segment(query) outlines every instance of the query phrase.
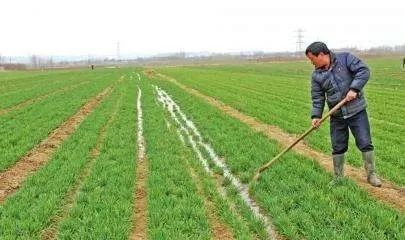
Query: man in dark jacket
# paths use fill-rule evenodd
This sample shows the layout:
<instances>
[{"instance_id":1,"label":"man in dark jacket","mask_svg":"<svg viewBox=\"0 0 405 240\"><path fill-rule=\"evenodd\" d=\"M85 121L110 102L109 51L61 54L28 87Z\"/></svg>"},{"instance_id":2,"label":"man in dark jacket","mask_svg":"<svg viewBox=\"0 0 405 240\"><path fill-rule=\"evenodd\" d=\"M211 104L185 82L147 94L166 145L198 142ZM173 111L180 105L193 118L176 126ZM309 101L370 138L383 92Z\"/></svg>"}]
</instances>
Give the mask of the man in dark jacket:
<instances>
[{"instance_id":1,"label":"man in dark jacket","mask_svg":"<svg viewBox=\"0 0 405 240\"><path fill-rule=\"evenodd\" d=\"M349 128L354 137L357 147L361 151L367 176L367 180L372 186L381 187L381 182L375 172L375 164L369 122L366 110L366 101L364 96L363 89L369 78L370 74L369 68L359 59L350 53L332 53L325 44L321 42L314 42L307 47L305 54L315 67L312 75L311 88L311 93L313 106L311 115L313 127L318 127L323 111L326 99L329 108L331 108L344 99L348 102L330 117L330 131L332 146L332 155L335 177L331 184L339 182L343 176L344 154L348 150Z\"/></svg>"}]
</instances>

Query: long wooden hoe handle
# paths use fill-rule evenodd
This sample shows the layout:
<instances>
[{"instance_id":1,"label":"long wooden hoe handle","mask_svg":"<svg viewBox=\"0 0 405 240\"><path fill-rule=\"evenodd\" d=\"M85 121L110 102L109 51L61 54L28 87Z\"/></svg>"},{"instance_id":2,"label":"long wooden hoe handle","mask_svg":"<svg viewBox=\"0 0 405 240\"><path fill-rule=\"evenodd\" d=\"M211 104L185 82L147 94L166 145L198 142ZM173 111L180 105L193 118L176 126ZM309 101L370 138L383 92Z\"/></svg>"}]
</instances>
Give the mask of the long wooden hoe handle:
<instances>
[{"instance_id":1,"label":"long wooden hoe handle","mask_svg":"<svg viewBox=\"0 0 405 240\"><path fill-rule=\"evenodd\" d=\"M277 160L288 151L315 129L318 128L313 126L309 129L291 144L270 161L256 170L256 172L253 178L254 181L257 181L261 173L262 172L267 169ZM328 117L334 113L347 102L346 98L342 100L329 111L319 122L318 126L324 122Z\"/></svg>"}]
</instances>

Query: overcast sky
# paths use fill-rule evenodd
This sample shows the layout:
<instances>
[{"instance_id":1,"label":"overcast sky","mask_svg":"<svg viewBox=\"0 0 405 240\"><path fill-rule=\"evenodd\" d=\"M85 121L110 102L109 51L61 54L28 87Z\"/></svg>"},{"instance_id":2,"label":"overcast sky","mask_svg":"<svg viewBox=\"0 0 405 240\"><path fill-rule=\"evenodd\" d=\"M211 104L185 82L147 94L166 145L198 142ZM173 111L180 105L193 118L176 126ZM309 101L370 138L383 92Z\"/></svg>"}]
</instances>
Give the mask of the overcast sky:
<instances>
[{"instance_id":1,"label":"overcast sky","mask_svg":"<svg viewBox=\"0 0 405 240\"><path fill-rule=\"evenodd\" d=\"M376 1L330 0L297 1L287 0L228 0L97 0L1 0L0 5L0 55L29 55L33 54L46 55L115 55L119 41L121 54L129 53L148 54L183 51L190 52L206 51L213 52L232 52L256 50L271 51L296 51L297 28L303 28L304 47L311 42L318 40L325 41L331 48L350 47L367 48L380 45L405 45L405 1L395 0Z\"/></svg>"}]
</instances>

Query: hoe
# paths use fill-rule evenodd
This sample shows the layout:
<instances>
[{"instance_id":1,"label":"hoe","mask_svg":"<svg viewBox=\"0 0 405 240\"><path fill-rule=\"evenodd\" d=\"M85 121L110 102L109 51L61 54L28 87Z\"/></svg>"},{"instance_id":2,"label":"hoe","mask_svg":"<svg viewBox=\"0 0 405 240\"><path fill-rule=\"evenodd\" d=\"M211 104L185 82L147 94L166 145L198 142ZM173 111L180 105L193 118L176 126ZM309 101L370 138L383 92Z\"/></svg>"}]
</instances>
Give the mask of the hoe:
<instances>
[{"instance_id":1,"label":"hoe","mask_svg":"<svg viewBox=\"0 0 405 240\"><path fill-rule=\"evenodd\" d=\"M257 169L255 174L253 178L253 181L257 181L259 178L261 173L267 169L276 161L283 155L292 148L315 129L318 128L313 126L309 129L291 144L270 161L259 168ZM319 121L319 125L318 126L323 122L331 115L335 112L347 102L346 98L342 100L336 105Z\"/></svg>"}]
</instances>

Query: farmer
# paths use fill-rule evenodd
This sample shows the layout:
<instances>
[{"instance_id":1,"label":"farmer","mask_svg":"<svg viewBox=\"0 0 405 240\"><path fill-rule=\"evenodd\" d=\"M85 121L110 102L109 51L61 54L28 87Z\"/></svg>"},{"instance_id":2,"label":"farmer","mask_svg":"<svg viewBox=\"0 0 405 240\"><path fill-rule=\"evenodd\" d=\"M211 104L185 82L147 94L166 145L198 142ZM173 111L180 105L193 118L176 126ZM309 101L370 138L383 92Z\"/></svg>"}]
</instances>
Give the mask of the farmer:
<instances>
[{"instance_id":1,"label":"farmer","mask_svg":"<svg viewBox=\"0 0 405 240\"><path fill-rule=\"evenodd\" d=\"M370 70L361 60L350 53L345 52L339 53L332 53L324 42L314 42L308 46L305 52L307 57L315 67L312 76L311 86L312 106L312 126L317 127L319 126L325 103L325 98L330 109L343 99L348 102L330 117L330 133L332 145L332 155L334 171L334 178L331 184L332 186L342 180L343 176L344 154L348 150L349 128L354 137L357 147L361 151L367 176L368 183L376 187L381 187L381 182L376 174L373 147L371 139L369 122L366 110L366 101L364 96L363 89L369 78L370 74Z\"/></svg>"}]
</instances>

